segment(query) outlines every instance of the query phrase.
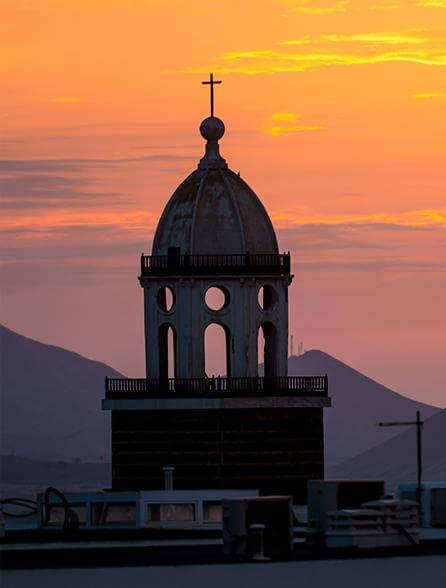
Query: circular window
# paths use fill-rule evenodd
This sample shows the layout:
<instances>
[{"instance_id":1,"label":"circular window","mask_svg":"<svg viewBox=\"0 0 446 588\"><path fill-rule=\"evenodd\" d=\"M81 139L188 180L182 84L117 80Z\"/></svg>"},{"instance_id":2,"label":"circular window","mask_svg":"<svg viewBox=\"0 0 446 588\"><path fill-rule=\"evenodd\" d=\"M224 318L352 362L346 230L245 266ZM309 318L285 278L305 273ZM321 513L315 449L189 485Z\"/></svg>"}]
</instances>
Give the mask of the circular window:
<instances>
[{"instance_id":1,"label":"circular window","mask_svg":"<svg viewBox=\"0 0 446 588\"><path fill-rule=\"evenodd\" d=\"M259 288L258 295L258 302L260 307L264 310L271 310L274 306L277 299L277 295L275 290L272 286L268 285L264 285Z\"/></svg>"},{"instance_id":2,"label":"circular window","mask_svg":"<svg viewBox=\"0 0 446 588\"><path fill-rule=\"evenodd\" d=\"M209 287L205 294L205 301L208 308L213 311L219 311L226 307L229 303L229 293L227 290L220 287Z\"/></svg>"},{"instance_id":3,"label":"circular window","mask_svg":"<svg viewBox=\"0 0 446 588\"><path fill-rule=\"evenodd\" d=\"M175 303L175 296L173 290L168 286L163 286L158 290L157 297L157 301L159 306L163 311L168 312L172 309Z\"/></svg>"}]
</instances>

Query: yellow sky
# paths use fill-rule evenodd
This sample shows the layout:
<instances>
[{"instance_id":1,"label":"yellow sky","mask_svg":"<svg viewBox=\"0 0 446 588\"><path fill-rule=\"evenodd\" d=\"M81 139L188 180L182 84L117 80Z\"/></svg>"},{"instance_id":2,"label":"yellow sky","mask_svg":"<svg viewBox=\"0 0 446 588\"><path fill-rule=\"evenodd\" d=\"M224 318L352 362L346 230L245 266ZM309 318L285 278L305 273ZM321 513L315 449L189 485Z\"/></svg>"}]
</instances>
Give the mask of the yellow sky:
<instances>
[{"instance_id":1,"label":"yellow sky","mask_svg":"<svg viewBox=\"0 0 446 588\"><path fill-rule=\"evenodd\" d=\"M108 361L128 373L140 369L142 340L133 336L140 327L139 293L133 279L140 250L148 251L159 213L176 185L195 167L203 148L197 125L208 114L208 93L200 83L212 70L224 83L216 88L216 114L224 119L227 131L220 147L230 166L241 174L262 198L278 230L281 248L292 250L297 275L292 292L291 331L309 347L318 347L339 356L413 396L428 372L434 374L427 393L436 398L444 355L446 323L444 314L446 226L446 6L445 0L188 0L3 0L0 28L0 182L5 209L0 224L7 233L5 322L29 335L61 344ZM115 298L109 296L108 311L119 317L119 328L136 342L130 353L106 341L107 315L78 327L83 308L67 314L65 305L76 302L67 283L79 290L95 309L101 307L104 284L97 279L104 267L117 269L113 276ZM418 372L403 375L406 358L421 363ZM121 313L117 307L136 296L132 311ZM25 313L32 291L33 317ZM318 284L317 296L307 285ZM27 265L31 258L35 276Z\"/></svg>"}]
</instances>

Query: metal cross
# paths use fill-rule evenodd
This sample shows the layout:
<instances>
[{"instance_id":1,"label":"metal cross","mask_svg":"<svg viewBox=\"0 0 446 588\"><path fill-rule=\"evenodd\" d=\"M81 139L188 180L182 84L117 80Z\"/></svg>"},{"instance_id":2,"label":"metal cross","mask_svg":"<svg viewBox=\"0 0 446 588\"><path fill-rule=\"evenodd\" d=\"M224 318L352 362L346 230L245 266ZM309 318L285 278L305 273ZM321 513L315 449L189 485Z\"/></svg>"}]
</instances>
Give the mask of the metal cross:
<instances>
[{"instance_id":1,"label":"metal cross","mask_svg":"<svg viewBox=\"0 0 446 588\"><path fill-rule=\"evenodd\" d=\"M202 84L206 85L210 85L210 105L211 117L215 116L214 115L214 85L216 84L220 84L223 82L221 81L214 81L212 72L211 74L210 72L210 79L207 81L202 81Z\"/></svg>"}]
</instances>

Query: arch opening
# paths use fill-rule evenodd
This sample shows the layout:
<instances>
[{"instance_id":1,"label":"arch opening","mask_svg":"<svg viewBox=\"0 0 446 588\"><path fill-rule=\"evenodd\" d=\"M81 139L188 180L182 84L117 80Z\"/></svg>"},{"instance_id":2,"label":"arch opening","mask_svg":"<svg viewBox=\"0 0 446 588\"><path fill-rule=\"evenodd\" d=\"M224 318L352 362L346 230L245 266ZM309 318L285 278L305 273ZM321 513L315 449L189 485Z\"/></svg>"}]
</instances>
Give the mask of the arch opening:
<instances>
[{"instance_id":1,"label":"arch opening","mask_svg":"<svg viewBox=\"0 0 446 588\"><path fill-rule=\"evenodd\" d=\"M162 311L168 312L172 309L175 303L175 295L171 287L167 286L162 286L158 291L157 295L157 299L158 305Z\"/></svg>"},{"instance_id":2,"label":"arch opening","mask_svg":"<svg viewBox=\"0 0 446 588\"><path fill-rule=\"evenodd\" d=\"M176 372L176 333L173 326L167 323L164 324L159 327L159 377L162 379L175 378Z\"/></svg>"},{"instance_id":3,"label":"arch opening","mask_svg":"<svg viewBox=\"0 0 446 588\"><path fill-rule=\"evenodd\" d=\"M208 377L229 377L231 373L230 364L230 353L231 337L229 329L224 325L217 323L211 323L206 328L204 332L204 359L205 375Z\"/></svg>"},{"instance_id":4,"label":"arch opening","mask_svg":"<svg viewBox=\"0 0 446 588\"><path fill-rule=\"evenodd\" d=\"M277 338L276 329L273 323L269 322L264 322L259 326L258 333L258 374L259 372L259 364L263 363L263 373L264 377L272 377L277 375Z\"/></svg>"},{"instance_id":5,"label":"arch opening","mask_svg":"<svg viewBox=\"0 0 446 588\"><path fill-rule=\"evenodd\" d=\"M261 309L267 311L273 309L276 303L277 298L277 294L275 290L272 286L265 284L260 287L258 291L258 303Z\"/></svg>"},{"instance_id":6,"label":"arch opening","mask_svg":"<svg viewBox=\"0 0 446 588\"><path fill-rule=\"evenodd\" d=\"M214 311L219 311L227 307L229 303L229 293L226 288L215 286L211 286L206 290L205 297L205 302L208 309Z\"/></svg>"}]
</instances>

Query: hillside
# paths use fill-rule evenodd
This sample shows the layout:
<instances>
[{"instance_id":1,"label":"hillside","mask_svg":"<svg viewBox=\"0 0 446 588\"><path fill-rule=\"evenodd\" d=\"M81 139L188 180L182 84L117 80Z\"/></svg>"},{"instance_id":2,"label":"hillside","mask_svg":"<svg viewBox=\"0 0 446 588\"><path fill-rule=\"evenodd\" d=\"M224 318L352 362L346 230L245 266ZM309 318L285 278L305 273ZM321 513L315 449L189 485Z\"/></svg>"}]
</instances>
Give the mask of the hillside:
<instances>
[{"instance_id":1,"label":"hillside","mask_svg":"<svg viewBox=\"0 0 446 588\"><path fill-rule=\"evenodd\" d=\"M412 481L416 480L416 427L410 427L395 437L341 464L333 469L333 476L348 479L358 478L367 479L385 479L390 487L394 487L397 482ZM446 409L427 419L423 425L422 442L423 468L423 479L433 481L446 480Z\"/></svg>"},{"instance_id":2,"label":"hillside","mask_svg":"<svg viewBox=\"0 0 446 588\"><path fill-rule=\"evenodd\" d=\"M1 363L1 453L21 455L43 459L76 459L98 461L102 455L107 462L110 458L110 415L101 411L101 400L104 394L104 376L123 377L119 373L103 363L90 360L70 351L35 341L20 335L0 325Z\"/></svg>"},{"instance_id":3,"label":"hillside","mask_svg":"<svg viewBox=\"0 0 446 588\"><path fill-rule=\"evenodd\" d=\"M110 414L101 410L105 376L122 377L119 373L103 363L90 360L70 351L35 341L0 326L2 409L1 453L25 456L42 460L92 461L98 463L102 455L105 461L110 461ZM289 375L313 375L329 373L329 391L333 404L332 408L325 409L326 438L325 442L327 473L334 466L383 442L399 433L399 429L383 429L376 426L377 421L413 418L418 408L425 419L440 409L405 398L332 357L320 351L308 351L303 356L289 358Z\"/></svg>"},{"instance_id":4,"label":"hillside","mask_svg":"<svg viewBox=\"0 0 446 588\"><path fill-rule=\"evenodd\" d=\"M289 375L319 375L328 374L329 382L329 395L332 400L332 407L325 409L325 450L327 470L329 476L331 467L365 451L399 434L402 430L395 428L379 428L376 423L385 420L415 419L416 411L420 410L423 418L428 418L440 409L407 398L382 385L322 351L312 349L300 356L289 357Z\"/></svg>"}]
</instances>

